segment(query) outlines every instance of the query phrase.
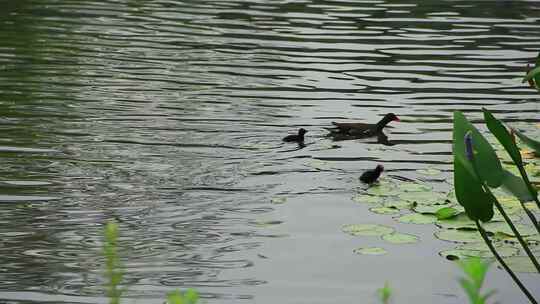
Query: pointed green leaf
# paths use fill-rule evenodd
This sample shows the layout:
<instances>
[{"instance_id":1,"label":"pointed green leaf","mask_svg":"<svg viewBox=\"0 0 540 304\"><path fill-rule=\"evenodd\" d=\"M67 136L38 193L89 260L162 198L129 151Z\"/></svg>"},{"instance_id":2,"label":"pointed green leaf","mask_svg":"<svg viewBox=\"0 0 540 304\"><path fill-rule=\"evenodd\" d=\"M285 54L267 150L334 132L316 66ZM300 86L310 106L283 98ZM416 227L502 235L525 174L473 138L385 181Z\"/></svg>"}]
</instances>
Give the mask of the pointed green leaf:
<instances>
[{"instance_id":1,"label":"pointed green leaf","mask_svg":"<svg viewBox=\"0 0 540 304\"><path fill-rule=\"evenodd\" d=\"M466 169L461 160L455 156L454 159L454 185L456 197L458 201L465 209L467 215L472 221L480 220L484 222L490 221L494 214L492 197L487 194L484 190L481 183L475 175Z\"/></svg>"},{"instance_id":2,"label":"pointed green leaf","mask_svg":"<svg viewBox=\"0 0 540 304\"><path fill-rule=\"evenodd\" d=\"M495 151L486 139L481 134L465 117L461 112L455 110L454 115L453 144L453 148L454 158L460 159L462 164L467 171L474 172L471 164L466 156L464 138L467 132L471 132L473 144L475 160L477 165L477 169L481 179L486 181L487 184L491 187L497 188L501 185L503 176L502 167Z\"/></svg>"},{"instance_id":3,"label":"pointed green leaf","mask_svg":"<svg viewBox=\"0 0 540 304\"><path fill-rule=\"evenodd\" d=\"M520 152L518 147L514 142L510 133L503 124L490 113L487 109L483 108L484 116L485 121L488 128L503 146L513 160L515 164L522 164L522 160Z\"/></svg>"}]
</instances>

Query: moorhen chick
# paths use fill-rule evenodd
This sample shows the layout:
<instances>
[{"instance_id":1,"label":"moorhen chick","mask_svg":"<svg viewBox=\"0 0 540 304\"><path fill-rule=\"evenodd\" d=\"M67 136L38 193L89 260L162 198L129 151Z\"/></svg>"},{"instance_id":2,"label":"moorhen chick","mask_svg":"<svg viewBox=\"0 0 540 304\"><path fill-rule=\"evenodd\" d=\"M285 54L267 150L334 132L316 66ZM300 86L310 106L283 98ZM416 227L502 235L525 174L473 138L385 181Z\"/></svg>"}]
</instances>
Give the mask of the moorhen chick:
<instances>
[{"instance_id":1,"label":"moorhen chick","mask_svg":"<svg viewBox=\"0 0 540 304\"><path fill-rule=\"evenodd\" d=\"M375 169L366 171L360 176L360 180L365 183L370 184L374 183L379 177L384 170L384 168L381 164L377 165Z\"/></svg>"},{"instance_id":2,"label":"moorhen chick","mask_svg":"<svg viewBox=\"0 0 540 304\"><path fill-rule=\"evenodd\" d=\"M359 137L365 137L374 136L381 133L383 129L386 125L392 121L401 121L394 113L387 113L381 120L375 124L359 123L348 123L332 122L335 128L328 129L334 134L341 134Z\"/></svg>"},{"instance_id":3,"label":"moorhen chick","mask_svg":"<svg viewBox=\"0 0 540 304\"><path fill-rule=\"evenodd\" d=\"M293 135L289 135L283 138L283 141L288 142L294 142L303 143L304 141L304 134L308 131L303 128L301 128L298 130L298 134Z\"/></svg>"}]
</instances>

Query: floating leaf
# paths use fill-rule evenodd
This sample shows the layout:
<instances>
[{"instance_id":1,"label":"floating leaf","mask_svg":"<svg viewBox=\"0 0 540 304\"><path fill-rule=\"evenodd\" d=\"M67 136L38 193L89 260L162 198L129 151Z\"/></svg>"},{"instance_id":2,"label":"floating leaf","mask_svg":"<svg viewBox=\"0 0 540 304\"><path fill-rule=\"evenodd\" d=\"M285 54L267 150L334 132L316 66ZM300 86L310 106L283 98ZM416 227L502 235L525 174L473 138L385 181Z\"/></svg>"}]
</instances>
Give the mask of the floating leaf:
<instances>
[{"instance_id":1,"label":"floating leaf","mask_svg":"<svg viewBox=\"0 0 540 304\"><path fill-rule=\"evenodd\" d=\"M433 223L437 220L435 216L434 215L426 214L413 213L405 215L404 215L396 219L402 223L423 224L429 224Z\"/></svg>"},{"instance_id":2,"label":"floating leaf","mask_svg":"<svg viewBox=\"0 0 540 304\"><path fill-rule=\"evenodd\" d=\"M353 251L355 254L364 255L383 255L387 253L387 252L384 248L378 247L361 247L353 250Z\"/></svg>"},{"instance_id":3,"label":"floating leaf","mask_svg":"<svg viewBox=\"0 0 540 304\"><path fill-rule=\"evenodd\" d=\"M444 208L440 208L435 214L438 220L451 218L459 214L460 212L460 211L454 208L450 207L442 207Z\"/></svg>"},{"instance_id":4,"label":"floating leaf","mask_svg":"<svg viewBox=\"0 0 540 304\"><path fill-rule=\"evenodd\" d=\"M382 239L391 243L398 244L416 243L420 240L417 236L409 234L397 233L390 233L392 234L387 234L382 236Z\"/></svg>"},{"instance_id":5,"label":"floating leaf","mask_svg":"<svg viewBox=\"0 0 540 304\"><path fill-rule=\"evenodd\" d=\"M400 199L418 203L419 204L429 205L438 204L443 204L446 202L444 197L441 193L428 191L429 192L404 192L398 195Z\"/></svg>"},{"instance_id":6,"label":"floating leaf","mask_svg":"<svg viewBox=\"0 0 540 304\"><path fill-rule=\"evenodd\" d=\"M509 226L506 222L491 222L483 224L484 230L494 233L501 233L505 234L509 236L515 236L515 235ZM513 224L522 236L531 236L537 234L537 230L532 226L520 224Z\"/></svg>"},{"instance_id":7,"label":"floating leaf","mask_svg":"<svg viewBox=\"0 0 540 304\"><path fill-rule=\"evenodd\" d=\"M468 243L469 242L479 242L483 240L480 235L478 231L472 230L473 231L465 230L444 229L436 232L435 235L438 239L447 241L456 242Z\"/></svg>"},{"instance_id":8,"label":"floating leaf","mask_svg":"<svg viewBox=\"0 0 540 304\"><path fill-rule=\"evenodd\" d=\"M375 207L368 209L372 212L378 214L395 214L400 212L400 210L396 208L388 207Z\"/></svg>"},{"instance_id":9,"label":"floating leaf","mask_svg":"<svg viewBox=\"0 0 540 304\"><path fill-rule=\"evenodd\" d=\"M416 212L426 214L436 214L438 210L445 207L449 207L452 205L450 204L445 204L437 205L439 204L429 205L425 205L419 204L415 206L414 206L413 210Z\"/></svg>"},{"instance_id":10,"label":"floating leaf","mask_svg":"<svg viewBox=\"0 0 540 304\"><path fill-rule=\"evenodd\" d=\"M402 191L411 192L418 192L429 191L433 188L432 187L426 184L423 184L411 182L409 182L399 183L398 188L402 190Z\"/></svg>"},{"instance_id":11,"label":"floating leaf","mask_svg":"<svg viewBox=\"0 0 540 304\"><path fill-rule=\"evenodd\" d=\"M397 189L395 184L386 180L382 179L376 184L369 187L365 192L368 194L379 196L385 196L394 195L398 193L399 189Z\"/></svg>"},{"instance_id":12,"label":"floating leaf","mask_svg":"<svg viewBox=\"0 0 540 304\"><path fill-rule=\"evenodd\" d=\"M382 225L376 224L348 224L342 226L342 231L346 233L350 234L354 236L380 236L394 232L394 228Z\"/></svg>"},{"instance_id":13,"label":"floating leaf","mask_svg":"<svg viewBox=\"0 0 540 304\"><path fill-rule=\"evenodd\" d=\"M448 258L449 255L455 256L461 259L468 257L472 257L489 258L493 257L493 254L487 245L483 242L479 243L468 243L460 245L453 249L441 251L440 255ZM508 244L502 243L493 243L493 245L496 249L500 256L505 257L515 256L519 253L519 249Z\"/></svg>"},{"instance_id":14,"label":"floating leaf","mask_svg":"<svg viewBox=\"0 0 540 304\"><path fill-rule=\"evenodd\" d=\"M407 210L412 208L414 204L408 201L388 201L383 204L384 208L385 207L393 208L401 210Z\"/></svg>"},{"instance_id":15,"label":"floating leaf","mask_svg":"<svg viewBox=\"0 0 540 304\"><path fill-rule=\"evenodd\" d=\"M441 173L441 171L437 169L431 168L427 168L425 169L420 169L416 171L420 174L431 176L438 175L442 174Z\"/></svg>"},{"instance_id":16,"label":"floating leaf","mask_svg":"<svg viewBox=\"0 0 540 304\"><path fill-rule=\"evenodd\" d=\"M287 200L287 198L285 197L275 197L271 199L271 203L276 204L284 204Z\"/></svg>"},{"instance_id":17,"label":"floating leaf","mask_svg":"<svg viewBox=\"0 0 540 304\"><path fill-rule=\"evenodd\" d=\"M467 215L462 213L454 217L445 219L441 219L436 222L436 225L442 228L451 229L473 229L473 230L477 229L476 225L472 220L471 221Z\"/></svg>"},{"instance_id":18,"label":"floating leaf","mask_svg":"<svg viewBox=\"0 0 540 304\"><path fill-rule=\"evenodd\" d=\"M505 259L505 261L510 268L514 271L516 272L527 273L537 273L537 270L534 265L529 258L530 257L520 256L516 256ZM540 255L536 254L537 259L540 259Z\"/></svg>"}]
</instances>

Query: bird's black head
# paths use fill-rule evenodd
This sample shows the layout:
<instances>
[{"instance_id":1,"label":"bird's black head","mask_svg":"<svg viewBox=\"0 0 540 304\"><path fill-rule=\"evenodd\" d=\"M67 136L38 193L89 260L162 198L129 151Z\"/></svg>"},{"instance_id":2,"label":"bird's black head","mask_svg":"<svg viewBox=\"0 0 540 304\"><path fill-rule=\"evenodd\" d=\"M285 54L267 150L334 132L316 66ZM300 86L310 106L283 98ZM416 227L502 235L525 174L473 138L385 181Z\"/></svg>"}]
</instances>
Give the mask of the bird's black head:
<instances>
[{"instance_id":1,"label":"bird's black head","mask_svg":"<svg viewBox=\"0 0 540 304\"><path fill-rule=\"evenodd\" d=\"M384 118L389 122L392 121L397 121L399 122L400 120L397 115L396 115L393 113L389 113L387 114L386 114Z\"/></svg>"},{"instance_id":2,"label":"bird's black head","mask_svg":"<svg viewBox=\"0 0 540 304\"><path fill-rule=\"evenodd\" d=\"M308 131L303 128L300 128L298 132L299 135L303 135L308 132Z\"/></svg>"},{"instance_id":3,"label":"bird's black head","mask_svg":"<svg viewBox=\"0 0 540 304\"><path fill-rule=\"evenodd\" d=\"M377 165L375 170L379 172L383 172L384 170L384 166L380 164Z\"/></svg>"}]
</instances>

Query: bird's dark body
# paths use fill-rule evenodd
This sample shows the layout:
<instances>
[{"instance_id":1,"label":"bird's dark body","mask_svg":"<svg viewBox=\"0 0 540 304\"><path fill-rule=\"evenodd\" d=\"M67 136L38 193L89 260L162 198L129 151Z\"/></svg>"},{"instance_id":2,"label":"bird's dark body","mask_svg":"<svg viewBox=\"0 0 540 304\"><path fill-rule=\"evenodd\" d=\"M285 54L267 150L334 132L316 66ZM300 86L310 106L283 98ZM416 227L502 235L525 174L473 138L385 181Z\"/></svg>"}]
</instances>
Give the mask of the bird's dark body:
<instances>
[{"instance_id":1,"label":"bird's dark body","mask_svg":"<svg viewBox=\"0 0 540 304\"><path fill-rule=\"evenodd\" d=\"M384 167L381 165L377 165L377 167L375 169L366 171L360 176L360 180L365 183L370 184L376 182L379 177L384 170Z\"/></svg>"}]
</instances>

